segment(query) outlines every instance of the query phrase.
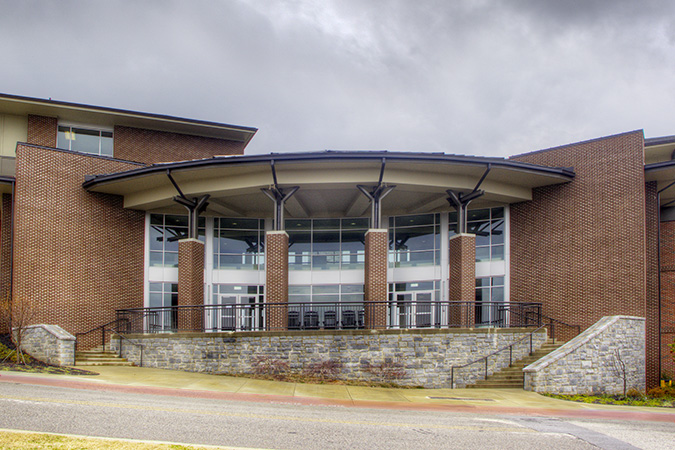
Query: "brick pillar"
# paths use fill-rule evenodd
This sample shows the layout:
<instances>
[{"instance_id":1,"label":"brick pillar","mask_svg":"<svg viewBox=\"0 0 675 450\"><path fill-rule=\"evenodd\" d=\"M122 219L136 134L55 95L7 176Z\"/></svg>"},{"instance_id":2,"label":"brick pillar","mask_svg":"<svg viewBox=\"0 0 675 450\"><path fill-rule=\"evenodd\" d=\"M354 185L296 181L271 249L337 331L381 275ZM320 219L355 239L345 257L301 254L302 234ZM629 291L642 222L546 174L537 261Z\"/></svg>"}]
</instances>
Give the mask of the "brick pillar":
<instances>
[{"instance_id":1,"label":"brick pillar","mask_svg":"<svg viewBox=\"0 0 675 450\"><path fill-rule=\"evenodd\" d=\"M57 144L57 138L58 122L57 118L44 116L28 115L27 136L27 141L28 143L42 146L55 148Z\"/></svg>"},{"instance_id":2,"label":"brick pillar","mask_svg":"<svg viewBox=\"0 0 675 450\"><path fill-rule=\"evenodd\" d=\"M449 246L449 301L475 302L475 235L471 234L457 234L450 239ZM450 321L451 325L457 325L463 327L474 327L474 322L475 312L473 304L463 304L456 307L451 307L451 313Z\"/></svg>"},{"instance_id":3,"label":"brick pillar","mask_svg":"<svg viewBox=\"0 0 675 450\"><path fill-rule=\"evenodd\" d=\"M386 229L371 229L366 232L365 239L365 303L365 328L382 329L386 328L386 319L387 307L385 303L371 304L367 304L370 302L386 302L388 298L387 271L388 257L388 242Z\"/></svg>"},{"instance_id":4,"label":"brick pillar","mask_svg":"<svg viewBox=\"0 0 675 450\"><path fill-rule=\"evenodd\" d=\"M0 301L8 300L10 296L11 272L11 256L12 202L12 196L8 194L0 194L1 199L0 208ZM5 333L9 332L9 322L7 317L2 317L2 313L0 313L0 333Z\"/></svg>"},{"instance_id":5,"label":"brick pillar","mask_svg":"<svg viewBox=\"0 0 675 450\"><path fill-rule=\"evenodd\" d=\"M178 270L178 306L197 306L204 305L204 264L205 260L204 247L204 243L196 239L183 239L179 241ZM203 331L204 327L203 322L204 315L201 309L186 309L179 312L178 319L178 330Z\"/></svg>"},{"instance_id":6,"label":"brick pillar","mask_svg":"<svg viewBox=\"0 0 675 450\"><path fill-rule=\"evenodd\" d=\"M286 330L288 327L288 258L289 236L285 231L270 231L266 233L266 282L265 291L267 303L278 303L284 305L280 307L270 307L267 313L267 328L271 330Z\"/></svg>"}]
</instances>

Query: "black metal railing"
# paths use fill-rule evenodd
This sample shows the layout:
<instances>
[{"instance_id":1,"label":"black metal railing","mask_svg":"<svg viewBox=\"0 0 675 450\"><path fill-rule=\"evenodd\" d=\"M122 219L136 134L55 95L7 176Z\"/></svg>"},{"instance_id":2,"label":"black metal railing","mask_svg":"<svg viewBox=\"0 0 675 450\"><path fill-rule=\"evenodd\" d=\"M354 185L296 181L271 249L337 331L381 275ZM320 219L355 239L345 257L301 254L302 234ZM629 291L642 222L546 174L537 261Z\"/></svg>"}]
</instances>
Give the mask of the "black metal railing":
<instances>
[{"instance_id":1,"label":"black metal railing","mask_svg":"<svg viewBox=\"0 0 675 450\"><path fill-rule=\"evenodd\" d=\"M548 327L548 324L542 324L534 330L512 343L504 346L501 348L489 354L466 363L465 364L451 367L450 383L451 389L455 389L455 371L459 369L465 368L482 362L484 370L482 371L483 379L487 379L489 372L489 358L495 357L508 349L509 353L509 362L508 367L512 366L513 362L513 348L525 341L525 345L527 345L529 355L534 354L534 347L533 338L534 334L538 332L544 328Z\"/></svg>"},{"instance_id":2,"label":"black metal railing","mask_svg":"<svg viewBox=\"0 0 675 450\"><path fill-rule=\"evenodd\" d=\"M115 331L121 333L196 332L253 331L308 330L343 330L368 328L372 329L461 328L486 327L537 327L542 325L541 303L406 301L376 302L253 303L137 308L117 310Z\"/></svg>"}]
</instances>

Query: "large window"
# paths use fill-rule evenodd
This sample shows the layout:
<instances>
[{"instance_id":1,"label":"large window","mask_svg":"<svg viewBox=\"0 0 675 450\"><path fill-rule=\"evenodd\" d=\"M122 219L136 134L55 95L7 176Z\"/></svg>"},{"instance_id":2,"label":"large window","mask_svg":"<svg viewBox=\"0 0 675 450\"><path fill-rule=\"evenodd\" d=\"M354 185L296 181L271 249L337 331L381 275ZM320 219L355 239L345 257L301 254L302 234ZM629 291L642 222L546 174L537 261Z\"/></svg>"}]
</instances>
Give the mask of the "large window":
<instances>
[{"instance_id":1,"label":"large window","mask_svg":"<svg viewBox=\"0 0 675 450\"><path fill-rule=\"evenodd\" d=\"M476 235L476 262L491 261L498 261L504 259L504 237L505 233L504 214L504 207L497 207L495 208L489 208L473 210L469 210L467 214L467 232ZM448 236L453 237L457 231L457 212L451 212L449 218L450 231Z\"/></svg>"},{"instance_id":2,"label":"large window","mask_svg":"<svg viewBox=\"0 0 675 450\"><path fill-rule=\"evenodd\" d=\"M155 283L151 282L149 285L149 302L148 306L151 308L161 308L161 309L149 312L147 325L150 332L168 331L175 330L177 326L177 311L174 307L178 306L178 285L175 283L169 283L163 282Z\"/></svg>"},{"instance_id":3,"label":"large window","mask_svg":"<svg viewBox=\"0 0 675 450\"><path fill-rule=\"evenodd\" d=\"M92 128L85 128L70 126L58 125L57 147L61 149L106 156L113 156L113 132L111 131Z\"/></svg>"},{"instance_id":4,"label":"large window","mask_svg":"<svg viewBox=\"0 0 675 450\"><path fill-rule=\"evenodd\" d=\"M348 270L363 269L365 258L365 235L369 225L369 220L365 218L345 218L341 219L292 219L286 220L285 225L289 238L289 270Z\"/></svg>"},{"instance_id":5,"label":"large window","mask_svg":"<svg viewBox=\"0 0 675 450\"><path fill-rule=\"evenodd\" d=\"M476 297L475 318L476 324L491 326L503 326L505 322L505 311L502 304L505 300L505 279L502 275L497 277L484 277L476 279Z\"/></svg>"},{"instance_id":6,"label":"large window","mask_svg":"<svg viewBox=\"0 0 675 450\"><path fill-rule=\"evenodd\" d=\"M150 219L150 267L178 267L178 241L188 237L188 216L178 215L156 214L151 214ZM199 239L203 241L205 232L205 217L199 218Z\"/></svg>"},{"instance_id":7,"label":"large window","mask_svg":"<svg viewBox=\"0 0 675 450\"><path fill-rule=\"evenodd\" d=\"M389 256L390 264L394 267L412 267L417 266L440 265L440 214L426 214L424 215L398 216L389 218Z\"/></svg>"},{"instance_id":8,"label":"large window","mask_svg":"<svg viewBox=\"0 0 675 450\"><path fill-rule=\"evenodd\" d=\"M264 262L264 220L260 219L230 218L214 218L214 269L239 270L257 270L263 268Z\"/></svg>"}]
</instances>

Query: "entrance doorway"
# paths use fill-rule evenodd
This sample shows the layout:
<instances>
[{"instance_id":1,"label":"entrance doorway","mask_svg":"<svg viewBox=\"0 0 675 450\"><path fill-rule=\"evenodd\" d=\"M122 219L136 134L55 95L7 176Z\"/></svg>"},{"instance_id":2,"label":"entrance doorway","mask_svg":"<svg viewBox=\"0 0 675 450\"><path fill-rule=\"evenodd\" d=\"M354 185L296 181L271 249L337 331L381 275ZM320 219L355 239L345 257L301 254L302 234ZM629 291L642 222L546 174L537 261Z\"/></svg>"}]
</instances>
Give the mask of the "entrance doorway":
<instances>
[{"instance_id":1,"label":"entrance doorway","mask_svg":"<svg viewBox=\"0 0 675 450\"><path fill-rule=\"evenodd\" d=\"M211 317L207 317L207 321L211 324L212 329L216 331L246 331L259 330L263 329L265 324L264 319L263 296L242 294L221 294L218 298L219 302L209 312Z\"/></svg>"},{"instance_id":2,"label":"entrance doorway","mask_svg":"<svg viewBox=\"0 0 675 450\"><path fill-rule=\"evenodd\" d=\"M393 299L389 307L389 312L388 316L390 328L425 328L438 325L437 319L440 315L434 306L434 291L415 291L411 292L397 292L393 294Z\"/></svg>"}]
</instances>

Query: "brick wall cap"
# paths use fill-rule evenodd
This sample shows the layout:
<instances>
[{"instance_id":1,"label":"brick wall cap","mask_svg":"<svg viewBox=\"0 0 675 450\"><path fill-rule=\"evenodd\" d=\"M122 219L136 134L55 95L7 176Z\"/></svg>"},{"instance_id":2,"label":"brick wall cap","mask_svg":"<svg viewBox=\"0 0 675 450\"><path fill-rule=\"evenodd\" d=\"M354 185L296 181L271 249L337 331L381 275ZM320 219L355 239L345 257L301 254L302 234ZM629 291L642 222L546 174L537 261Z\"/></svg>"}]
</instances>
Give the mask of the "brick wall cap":
<instances>
[{"instance_id":1,"label":"brick wall cap","mask_svg":"<svg viewBox=\"0 0 675 450\"><path fill-rule=\"evenodd\" d=\"M468 237L475 238L476 236L475 234L471 233L458 233L460 234L456 234L448 239L451 240L461 237Z\"/></svg>"},{"instance_id":2,"label":"brick wall cap","mask_svg":"<svg viewBox=\"0 0 675 450\"><path fill-rule=\"evenodd\" d=\"M266 231L266 234L269 235L276 235L274 234L284 235L288 236L288 233L284 230L274 230L270 231Z\"/></svg>"},{"instance_id":3,"label":"brick wall cap","mask_svg":"<svg viewBox=\"0 0 675 450\"><path fill-rule=\"evenodd\" d=\"M24 330L41 328L56 337L57 339L75 341L76 337L69 333L59 326L57 325L39 324L24 327ZM13 329L16 331L16 328Z\"/></svg>"},{"instance_id":4,"label":"brick wall cap","mask_svg":"<svg viewBox=\"0 0 675 450\"><path fill-rule=\"evenodd\" d=\"M605 316L593 325L571 340L552 352L535 362L523 368L523 372L537 372L572 353L592 339L603 332L611 326L620 321L624 320L646 322L646 319L642 317L617 315L618 316Z\"/></svg>"},{"instance_id":5,"label":"brick wall cap","mask_svg":"<svg viewBox=\"0 0 675 450\"><path fill-rule=\"evenodd\" d=\"M384 232L384 233L388 232L388 229L378 228L377 229L373 228L367 230L366 234L373 232L373 233L378 232Z\"/></svg>"},{"instance_id":6,"label":"brick wall cap","mask_svg":"<svg viewBox=\"0 0 675 450\"><path fill-rule=\"evenodd\" d=\"M204 241L203 243L201 240L193 238L184 238L186 239L181 239L177 242L181 243L194 242L204 245Z\"/></svg>"}]
</instances>

